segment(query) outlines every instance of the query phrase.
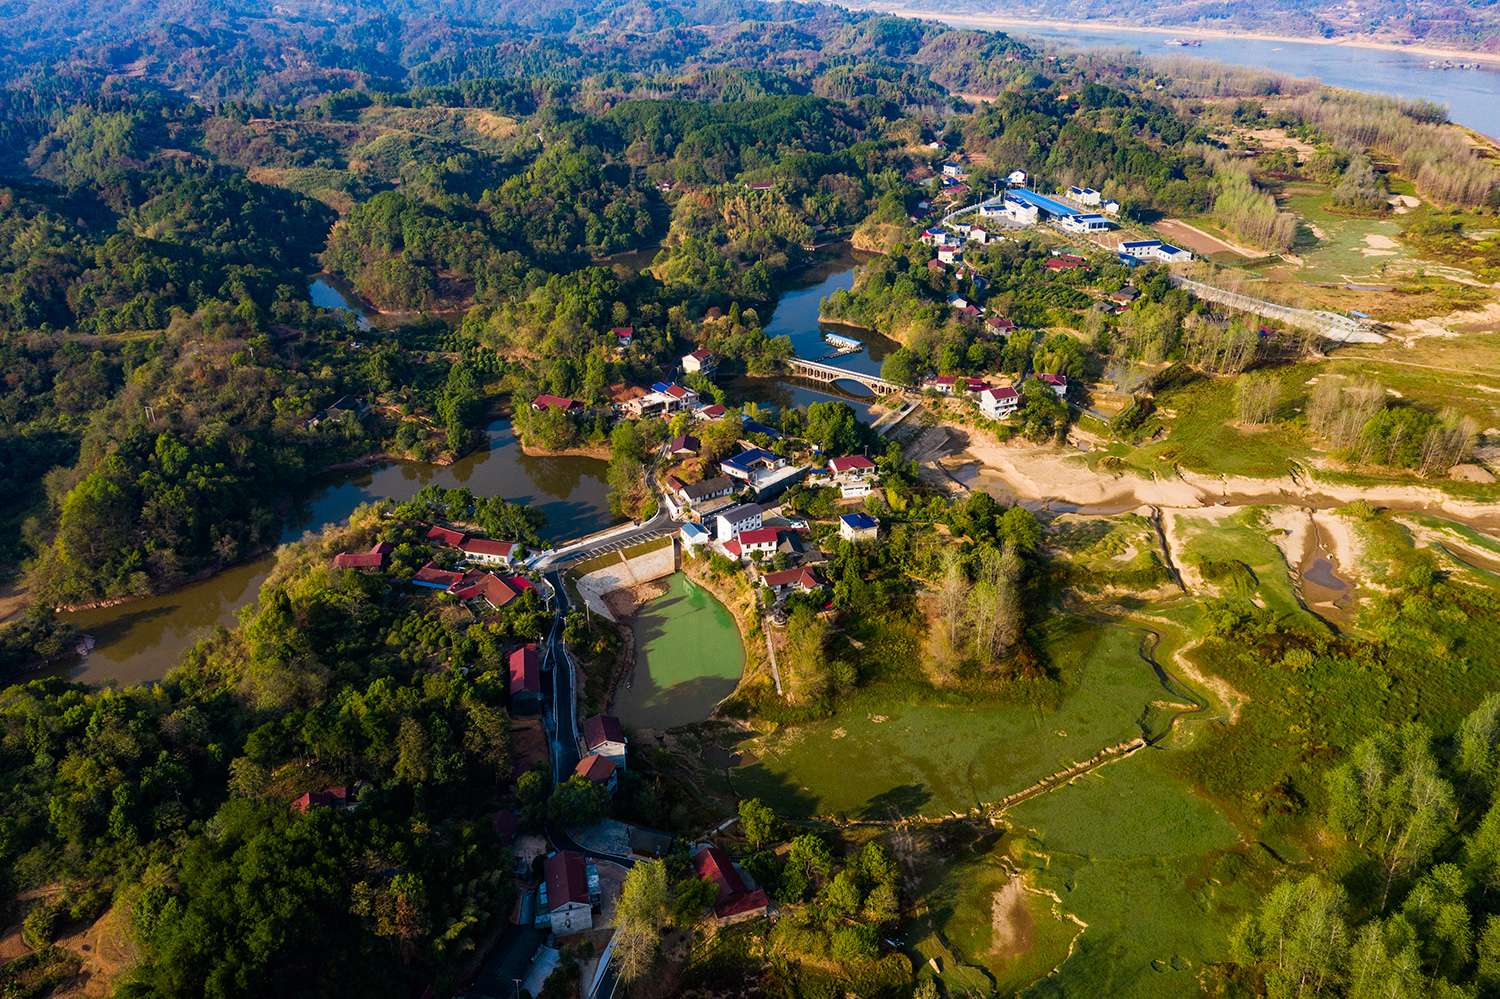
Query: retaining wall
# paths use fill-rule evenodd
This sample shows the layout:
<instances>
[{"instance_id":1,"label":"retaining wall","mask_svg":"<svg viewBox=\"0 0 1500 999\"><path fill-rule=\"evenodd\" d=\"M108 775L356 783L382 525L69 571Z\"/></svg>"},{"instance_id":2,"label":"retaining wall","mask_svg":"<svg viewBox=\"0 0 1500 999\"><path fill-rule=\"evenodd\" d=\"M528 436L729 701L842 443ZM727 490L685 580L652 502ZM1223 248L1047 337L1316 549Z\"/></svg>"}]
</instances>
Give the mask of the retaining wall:
<instances>
[{"instance_id":1,"label":"retaining wall","mask_svg":"<svg viewBox=\"0 0 1500 999\"><path fill-rule=\"evenodd\" d=\"M674 538L671 543L655 550L627 559L622 554L619 563L590 572L576 580L577 591L592 613L601 615L610 620L615 620L602 598L616 589L626 589L672 575L677 569L677 544Z\"/></svg>"}]
</instances>

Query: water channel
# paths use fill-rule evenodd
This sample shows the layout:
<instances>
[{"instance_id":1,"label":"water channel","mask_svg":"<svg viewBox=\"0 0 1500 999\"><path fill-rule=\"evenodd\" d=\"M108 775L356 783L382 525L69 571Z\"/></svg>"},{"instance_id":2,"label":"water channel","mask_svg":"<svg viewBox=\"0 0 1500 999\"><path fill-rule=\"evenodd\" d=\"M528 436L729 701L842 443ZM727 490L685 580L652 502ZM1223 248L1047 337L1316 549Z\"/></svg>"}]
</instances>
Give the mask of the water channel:
<instances>
[{"instance_id":1,"label":"water channel","mask_svg":"<svg viewBox=\"0 0 1500 999\"><path fill-rule=\"evenodd\" d=\"M822 301L835 291L851 289L858 264L866 255L846 249L823 257L789 284L764 327L769 337L788 336L796 356L867 374L879 374L884 358L900 345L880 334L818 322ZM726 391L734 403L751 401L777 409L806 406L814 402L837 400L849 403L861 421L869 422L875 394L857 382L818 383L799 379L738 377L725 382ZM830 357L834 349L822 336L829 331L860 340L864 346L855 352Z\"/></svg>"},{"instance_id":2,"label":"water channel","mask_svg":"<svg viewBox=\"0 0 1500 999\"><path fill-rule=\"evenodd\" d=\"M325 476L290 518L280 540L287 542L347 518L359 504L386 498L405 500L429 482L449 487L467 486L482 496L497 495L540 508L547 517L544 534L560 539L600 530L613 522L608 512L604 461L577 457L531 457L522 453L509 421L497 420L487 428L488 447L446 467L399 461ZM95 648L79 663L65 671L68 678L89 683L133 683L161 678L178 660L184 651L216 626L232 627L239 609L254 600L275 559L269 554L164 595L106 608L77 612L66 617L95 639Z\"/></svg>"}]
</instances>

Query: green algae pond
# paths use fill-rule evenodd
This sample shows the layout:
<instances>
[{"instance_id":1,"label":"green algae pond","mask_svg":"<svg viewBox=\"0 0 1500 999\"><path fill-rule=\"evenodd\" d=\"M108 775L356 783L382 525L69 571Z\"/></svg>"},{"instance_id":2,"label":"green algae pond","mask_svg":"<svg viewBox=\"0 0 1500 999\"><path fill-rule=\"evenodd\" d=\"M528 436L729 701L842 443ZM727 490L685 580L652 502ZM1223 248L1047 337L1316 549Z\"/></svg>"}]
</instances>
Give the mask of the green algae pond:
<instances>
[{"instance_id":1,"label":"green algae pond","mask_svg":"<svg viewBox=\"0 0 1500 999\"><path fill-rule=\"evenodd\" d=\"M735 688L744 666L744 650L734 617L717 599L679 572L667 579L667 593L644 604L633 619L637 663L631 683L617 692L614 711L628 725L639 728L662 729L704 720L718 703Z\"/></svg>"}]
</instances>

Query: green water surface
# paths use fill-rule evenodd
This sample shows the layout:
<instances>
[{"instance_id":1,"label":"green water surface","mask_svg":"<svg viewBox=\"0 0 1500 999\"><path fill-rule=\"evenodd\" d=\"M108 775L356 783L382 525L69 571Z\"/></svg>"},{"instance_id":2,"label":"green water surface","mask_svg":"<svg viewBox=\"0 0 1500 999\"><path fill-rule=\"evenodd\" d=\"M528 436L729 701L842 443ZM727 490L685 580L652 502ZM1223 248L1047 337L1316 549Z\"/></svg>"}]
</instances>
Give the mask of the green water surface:
<instances>
[{"instance_id":1,"label":"green water surface","mask_svg":"<svg viewBox=\"0 0 1500 999\"><path fill-rule=\"evenodd\" d=\"M632 684L617 691L615 712L628 726L661 729L703 720L715 705L733 690L743 670L744 652L738 629L730 612L713 596L680 573L667 579L668 593L643 605L633 623L638 662Z\"/></svg>"}]
</instances>

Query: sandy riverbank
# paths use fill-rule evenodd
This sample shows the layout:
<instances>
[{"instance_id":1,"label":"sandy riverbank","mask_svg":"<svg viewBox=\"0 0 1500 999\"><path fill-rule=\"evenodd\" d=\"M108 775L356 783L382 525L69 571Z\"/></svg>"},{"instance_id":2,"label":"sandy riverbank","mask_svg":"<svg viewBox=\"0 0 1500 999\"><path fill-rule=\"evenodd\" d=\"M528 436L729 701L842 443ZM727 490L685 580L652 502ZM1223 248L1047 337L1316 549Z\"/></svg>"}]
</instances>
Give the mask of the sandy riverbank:
<instances>
[{"instance_id":1,"label":"sandy riverbank","mask_svg":"<svg viewBox=\"0 0 1500 999\"><path fill-rule=\"evenodd\" d=\"M1065 30L1079 28L1106 28L1115 31L1195 38L1239 39L1399 52L1430 58L1500 64L1500 53L1455 49L1374 39L1358 36L1332 39L1283 35L1266 32L1196 27L1161 27L1122 23L1101 19L1074 21L1058 19L1020 17L1003 14L958 14L892 4L873 3L856 9L877 9L898 16L939 21L961 27L1002 29L1031 27ZM1179 54L1192 55L1192 49L1183 49Z\"/></svg>"},{"instance_id":2,"label":"sandy riverbank","mask_svg":"<svg viewBox=\"0 0 1500 999\"><path fill-rule=\"evenodd\" d=\"M964 449L941 460L945 472L967 485L1035 508L1105 514L1119 513L1146 506L1170 509L1196 509L1219 506L1284 505L1325 508L1360 500L1397 509L1428 510L1477 527L1500 530L1500 503L1455 498L1435 488L1412 485L1346 485L1313 481L1303 482L1287 477L1265 479L1231 476L1214 476L1182 471L1176 477L1148 479L1135 474L1103 472L1090 467L1078 451L1031 444L1002 444L975 431L950 425L951 429L967 437Z\"/></svg>"},{"instance_id":3,"label":"sandy riverbank","mask_svg":"<svg viewBox=\"0 0 1500 999\"><path fill-rule=\"evenodd\" d=\"M604 444L590 446L554 449L533 446L519 441L520 451L530 457L582 457L608 461L612 455L609 446Z\"/></svg>"}]
</instances>

